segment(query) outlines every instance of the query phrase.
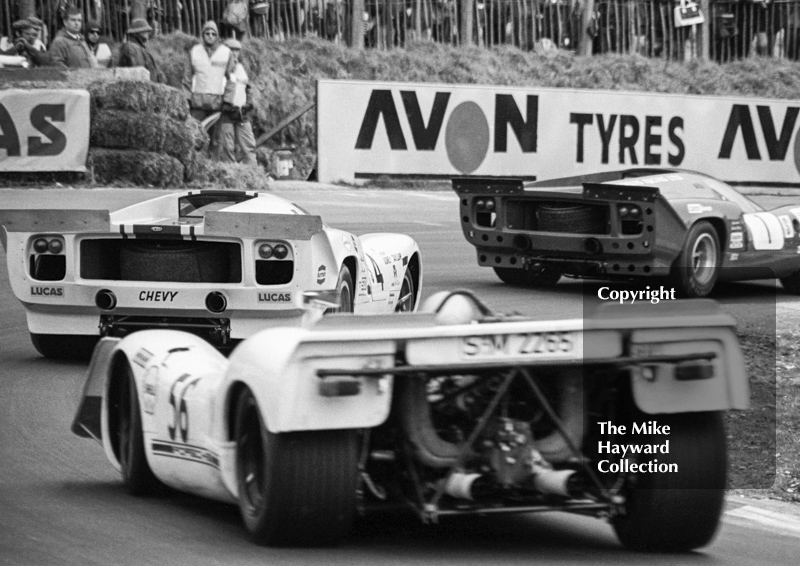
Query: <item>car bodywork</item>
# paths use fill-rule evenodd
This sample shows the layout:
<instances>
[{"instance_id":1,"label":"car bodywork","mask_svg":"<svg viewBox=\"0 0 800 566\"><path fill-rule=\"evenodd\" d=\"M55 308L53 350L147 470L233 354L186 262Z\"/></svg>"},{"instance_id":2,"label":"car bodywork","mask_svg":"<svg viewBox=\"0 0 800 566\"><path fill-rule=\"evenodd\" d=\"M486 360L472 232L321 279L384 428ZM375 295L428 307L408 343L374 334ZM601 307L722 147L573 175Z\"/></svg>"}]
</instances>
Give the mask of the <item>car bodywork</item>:
<instances>
[{"instance_id":1,"label":"car bodywork","mask_svg":"<svg viewBox=\"0 0 800 566\"><path fill-rule=\"evenodd\" d=\"M465 238L476 247L479 265L508 271L548 268L562 275L605 278L648 278L672 275L692 227L701 222L708 222L716 233L719 243L714 265L710 266L720 281L797 277L800 267L800 203L766 211L726 184L703 174L668 169L632 169L621 171L533 182L505 179L456 178L452 187L459 194L461 223Z\"/></svg>"},{"instance_id":2,"label":"car bodywork","mask_svg":"<svg viewBox=\"0 0 800 566\"><path fill-rule=\"evenodd\" d=\"M304 318L317 316L337 302L337 284L346 270L350 276L350 309L359 313L393 312L405 300L401 310L414 310L423 278L419 248L412 238L399 234L367 234L360 237L325 225L320 218L271 193L203 190L171 193L116 210L0 210L11 288L26 310L29 331L35 336L120 336L145 327L181 328L194 331L222 347L251 335L271 324L301 324ZM411 296L401 297L404 282L413 286Z\"/></svg>"},{"instance_id":3,"label":"car bodywork","mask_svg":"<svg viewBox=\"0 0 800 566\"><path fill-rule=\"evenodd\" d=\"M95 352L72 429L77 435L99 439L111 464L126 473L121 454L127 429L120 424L118 394L131 379L147 463L158 480L177 489L241 505L246 524L252 514L242 502L254 481L244 455L249 433L242 434L237 400L250 395L259 413L255 428L273 439L258 447L258 455L294 471L281 492L293 497L265 510L292 525L303 511L321 521L319 530L303 528L302 544L317 544L341 517L399 503L412 507L425 522L456 514L549 511L564 511L609 517L636 525L640 520L629 505L633 498L625 474L599 478L593 468L597 463L597 423L657 419L674 423L676 448L661 461L675 460L702 470L682 487L706 488L715 503L706 511L692 500L675 516L657 517L666 550L706 545L717 527L725 485L724 434L709 437L692 419L748 407L749 386L732 319L721 313L711 301L672 302L667 312L611 305L584 319L545 321L495 314L465 291L430 298L439 304L418 313L378 316L330 315L305 328L268 328L241 342L228 359L195 335L171 330L147 330L122 338L103 338ZM352 450L334 448L327 468L313 447L308 458L295 458L306 442L353 432ZM325 493L311 496L316 486L351 485L345 490L331 512ZM296 452L261 454L287 438ZM705 463L711 452L723 452L722 466ZM646 537L620 535L624 543L635 546ZM645 509L655 516L675 507L668 505ZM667 532L687 523L693 534ZM680 514L687 511L704 518L687 522ZM695 438L712 444L698 453ZM339 477L331 470L349 457ZM682 490L692 499L703 490ZM287 544L279 536L266 543ZM471 489L480 482L481 494Z\"/></svg>"}]
</instances>

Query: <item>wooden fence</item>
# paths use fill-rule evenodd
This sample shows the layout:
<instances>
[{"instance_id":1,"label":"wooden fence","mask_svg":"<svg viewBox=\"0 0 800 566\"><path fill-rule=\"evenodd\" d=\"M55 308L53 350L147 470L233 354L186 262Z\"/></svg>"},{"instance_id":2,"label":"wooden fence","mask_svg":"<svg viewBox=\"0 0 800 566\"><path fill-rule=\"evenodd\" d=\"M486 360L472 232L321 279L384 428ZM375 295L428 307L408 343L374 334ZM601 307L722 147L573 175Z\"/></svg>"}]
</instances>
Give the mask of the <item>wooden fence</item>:
<instances>
[{"instance_id":1,"label":"wooden fence","mask_svg":"<svg viewBox=\"0 0 800 566\"><path fill-rule=\"evenodd\" d=\"M674 12L677 0L250 0L249 31L254 36L282 40L289 37L318 36L334 42L371 48L390 49L404 46L407 41L417 38L456 45L469 43L485 47L513 45L525 50L569 49L585 54L608 53L634 53L670 60L684 60L698 56L724 61L759 55L800 59L800 0L700 0L706 22L695 27L676 27ZM229 0L146 0L148 19L158 34L179 31L199 37L203 23L211 18L221 24ZM131 0L72 0L83 10L85 19L100 19L107 36L122 42L131 15ZM45 39L52 38L59 26L58 10L68 0L36 0L37 15L47 23ZM0 0L0 32L9 36L12 22L16 19L16 0ZM353 9L361 11L361 18L354 18Z\"/></svg>"}]
</instances>

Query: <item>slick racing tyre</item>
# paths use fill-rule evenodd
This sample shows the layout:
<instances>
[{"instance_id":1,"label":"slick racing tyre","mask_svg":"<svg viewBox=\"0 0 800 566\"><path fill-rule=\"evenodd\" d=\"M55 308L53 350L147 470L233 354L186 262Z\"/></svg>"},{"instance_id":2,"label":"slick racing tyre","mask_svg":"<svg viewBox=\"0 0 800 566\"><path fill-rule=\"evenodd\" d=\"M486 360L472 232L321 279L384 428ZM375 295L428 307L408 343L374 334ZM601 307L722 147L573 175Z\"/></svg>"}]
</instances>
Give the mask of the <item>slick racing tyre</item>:
<instances>
[{"instance_id":1,"label":"slick racing tyre","mask_svg":"<svg viewBox=\"0 0 800 566\"><path fill-rule=\"evenodd\" d=\"M551 287L555 285L561 277L561 273L549 266L542 266L537 268L533 268L529 270L513 268L507 268L495 267L494 270L498 277L505 283L513 286L528 287L532 288Z\"/></svg>"},{"instance_id":2,"label":"slick racing tyre","mask_svg":"<svg viewBox=\"0 0 800 566\"><path fill-rule=\"evenodd\" d=\"M700 221L693 225L687 235L681 252L673 265L670 275L671 282L680 296L691 298L704 297L710 294L716 282L719 272L722 257L720 247L719 238L716 231L708 221Z\"/></svg>"},{"instance_id":3,"label":"slick racing tyre","mask_svg":"<svg viewBox=\"0 0 800 566\"><path fill-rule=\"evenodd\" d=\"M638 473L627 478L622 492L626 499L623 513L613 518L612 523L619 540L627 547L638 550L656 552L682 552L706 546L715 535L723 508L727 458L725 433L721 412L670 414L658 416L658 425L670 425L669 454L659 454L658 463L677 463L678 472L652 473ZM663 437L654 435L637 440L643 444L663 442Z\"/></svg>"},{"instance_id":4,"label":"slick racing tyre","mask_svg":"<svg viewBox=\"0 0 800 566\"><path fill-rule=\"evenodd\" d=\"M95 346L98 342L100 337L91 335L58 335L30 333L31 340L34 347L43 357L50 359L56 359L86 361L90 359Z\"/></svg>"},{"instance_id":5,"label":"slick racing tyre","mask_svg":"<svg viewBox=\"0 0 800 566\"><path fill-rule=\"evenodd\" d=\"M333 313L352 313L354 309L354 289L352 277L348 269L344 266L340 272L337 284L337 295L339 302L339 307L326 309L326 314Z\"/></svg>"},{"instance_id":6,"label":"slick racing tyre","mask_svg":"<svg viewBox=\"0 0 800 566\"><path fill-rule=\"evenodd\" d=\"M146 495L154 492L160 485L150 468L146 457L140 407L135 379L126 360L120 359L115 365L108 393L109 413L109 430L113 451L120 465L123 483L127 491L133 495Z\"/></svg>"},{"instance_id":7,"label":"slick racing tyre","mask_svg":"<svg viewBox=\"0 0 800 566\"><path fill-rule=\"evenodd\" d=\"M346 430L309 431L274 434L266 429L257 403L250 390L244 389L238 399L235 418L236 472L240 513L247 529L255 543L273 546L322 546L334 544L348 533L355 515L358 483L358 438L355 431Z\"/></svg>"},{"instance_id":8,"label":"slick racing tyre","mask_svg":"<svg viewBox=\"0 0 800 566\"><path fill-rule=\"evenodd\" d=\"M601 234L606 232L606 220L602 213L596 208L591 206L562 203L540 204L536 212L537 228L541 231L552 232L586 234Z\"/></svg>"},{"instance_id":9,"label":"slick racing tyre","mask_svg":"<svg viewBox=\"0 0 800 566\"><path fill-rule=\"evenodd\" d=\"M412 312L416 303L416 291L412 274L410 269L407 269L402 283L397 303L395 307L395 312Z\"/></svg>"}]
</instances>

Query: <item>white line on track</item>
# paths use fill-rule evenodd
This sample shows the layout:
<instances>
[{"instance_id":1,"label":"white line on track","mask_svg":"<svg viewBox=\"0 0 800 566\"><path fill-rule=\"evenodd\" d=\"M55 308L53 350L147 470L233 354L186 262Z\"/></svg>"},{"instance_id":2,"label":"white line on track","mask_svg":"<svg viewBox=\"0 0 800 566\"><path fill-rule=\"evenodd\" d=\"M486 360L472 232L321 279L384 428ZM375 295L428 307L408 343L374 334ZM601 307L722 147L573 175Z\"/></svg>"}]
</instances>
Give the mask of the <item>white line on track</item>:
<instances>
[{"instance_id":1,"label":"white line on track","mask_svg":"<svg viewBox=\"0 0 800 566\"><path fill-rule=\"evenodd\" d=\"M800 538L800 517L759 508L754 506L744 505L744 506L726 511L724 515L724 522L731 524L735 524L741 526L758 528L772 532Z\"/></svg>"}]
</instances>

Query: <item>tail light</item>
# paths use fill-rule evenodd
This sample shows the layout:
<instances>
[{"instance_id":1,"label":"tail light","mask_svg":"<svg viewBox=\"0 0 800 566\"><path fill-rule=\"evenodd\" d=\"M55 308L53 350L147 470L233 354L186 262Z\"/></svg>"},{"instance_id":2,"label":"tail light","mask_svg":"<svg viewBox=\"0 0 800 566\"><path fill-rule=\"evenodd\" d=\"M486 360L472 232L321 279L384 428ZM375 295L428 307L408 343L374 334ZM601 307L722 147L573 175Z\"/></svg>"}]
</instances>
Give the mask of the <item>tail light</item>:
<instances>
[{"instance_id":1,"label":"tail light","mask_svg":"<svg viewBox=\"0 0 800 566\"><path fill-rule=\"evenodd\" d=\"M496 211L497 205L495 199L491 197L479 197L474 201L475 213L475 224L481 227L492 228L496 226L497 215Z\"/></svg>"},{"instance_id":2,"label":"tail light","mask_svg":"<svg viewBox=\"0 0 800 566\"><path fill-rule=\"evenodd\" d=\"M641 234L643 230L643 211L638 205L632 204L622 204L618 206L618 216L620 220L620 233L624 235L632 235Z\"/></svg>"},{"instance_id":3,"label":"tail light","mask_svg":"<svg viewBox=\"0 0 800 566\"><path fill-rule=\"evenodd\" d=\"M291 245L286 242L276 241L262 241L255 242L255 263L256 283L260 285L282 285L291 282L294 272L294 257Z\"/></svg>"},{"instance_id":4,"label":"tail light","mask_svg":"<svg viewBox=\"0 0 800 566\"><path fill-rule=\"evenodd\" d=\"M65 278L66 270L66 256L64 250L65 246L63 236L38 236L34 238L30 246L29 263L29 274L31 278L41 281L60 281Z\"/></svg>"}]
</instances>

